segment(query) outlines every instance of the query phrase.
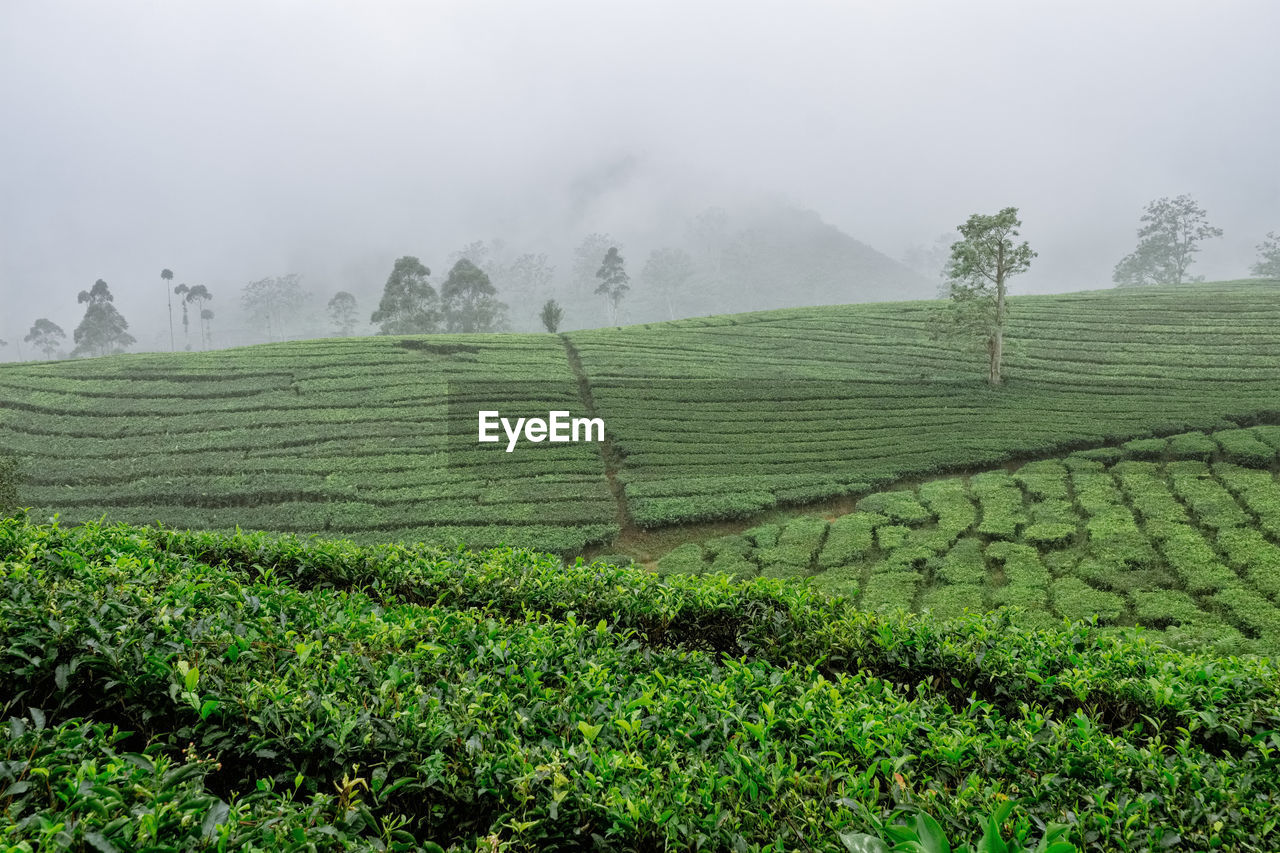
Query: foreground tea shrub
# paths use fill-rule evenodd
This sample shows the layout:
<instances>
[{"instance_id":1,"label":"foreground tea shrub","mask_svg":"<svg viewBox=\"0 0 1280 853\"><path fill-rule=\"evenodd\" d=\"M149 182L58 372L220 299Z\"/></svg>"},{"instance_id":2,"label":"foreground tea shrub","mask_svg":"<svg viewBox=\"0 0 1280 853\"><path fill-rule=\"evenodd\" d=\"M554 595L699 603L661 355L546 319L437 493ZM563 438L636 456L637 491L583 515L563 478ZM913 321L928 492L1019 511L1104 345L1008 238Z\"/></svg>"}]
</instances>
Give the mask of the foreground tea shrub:
<instances>
[{"instance_id":1,"label":"foreground tea shrub","mask_svg":"<svg viewBox=\"0 0 1280 853\"><path fill-rule=\"evenodd\" d=\"M1263 658L1215 658L1080 624L1039 632L1018 627L1016 613L939 623L925 617L867 614L799 583L763 578L735 584L723 577L660 576L607 564L565 566L544 555L510 549L478 553L90 526L66 530L18 519L0 522L0 687L4 717L30 721L12 732L0 802L22 825L5 840L36 849L46 828L63 823L72 847L111 824L115 849L215 849L224 825L245 848L393 849L398 844L477 850L906 850L945 835L953 849L1046 849L1129 850L1275 849L1280 774L1273 772L1280 720L1277 668ZM78 752L36 797L24 756L45 748L30 740L37 718ZM122 823L154 810L166 836L125 836ZM76 797L56 797L55 777L75 779ZM184 789L152 783L180 765Z\"/></svg>"}]
</instances>

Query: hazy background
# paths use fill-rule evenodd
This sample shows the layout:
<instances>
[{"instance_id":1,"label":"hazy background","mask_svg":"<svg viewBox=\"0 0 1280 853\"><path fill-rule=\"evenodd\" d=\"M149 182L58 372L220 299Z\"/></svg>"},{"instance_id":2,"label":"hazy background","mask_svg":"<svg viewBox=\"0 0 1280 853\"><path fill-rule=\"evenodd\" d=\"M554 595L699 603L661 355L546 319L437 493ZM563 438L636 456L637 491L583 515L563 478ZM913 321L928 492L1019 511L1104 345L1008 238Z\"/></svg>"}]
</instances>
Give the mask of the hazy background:
<instances>
[{"instance_id":1,"label":"hazy background","mask_svg":"<svg viewBox=\"0 0 1280 853\"><path fill-rule=\"evenodd\" d=\"M1017 205L1038 259L1014 292L1110 287L1113 264L1133 248L1141 208L1154 197L1191 193L1226 234L1206 246L1192 272L1212 278L1243 277L1265 232L1280 229L1280 50L1280 3L1256 2L995 3L771 2L435 2L370 4L306 2L3 2L0 7L0 325L7 360L35 317L48 316L70 333L82 314L75 294L105 278L142 349L160 348L166 319L159 269L169 266L179 282L208 285L228 341L240 287L253 279L296 272L322 303L339 288L356 292L367 319L396 256L417 254L442 282L450 253L473 241L501 237L517 251L544 252L567 279L572 249L588 232L609 232L621 241L634 280L649 249L678 239L690 218L711 204L730 210L800 208L893 259L949 230L972 214ZM595 324L591 312L567 305L566 327ZM887 298L852 287L826 301ZM533 317L512 317L514 328L533 328Z\"/></svg>"}]
</instances>

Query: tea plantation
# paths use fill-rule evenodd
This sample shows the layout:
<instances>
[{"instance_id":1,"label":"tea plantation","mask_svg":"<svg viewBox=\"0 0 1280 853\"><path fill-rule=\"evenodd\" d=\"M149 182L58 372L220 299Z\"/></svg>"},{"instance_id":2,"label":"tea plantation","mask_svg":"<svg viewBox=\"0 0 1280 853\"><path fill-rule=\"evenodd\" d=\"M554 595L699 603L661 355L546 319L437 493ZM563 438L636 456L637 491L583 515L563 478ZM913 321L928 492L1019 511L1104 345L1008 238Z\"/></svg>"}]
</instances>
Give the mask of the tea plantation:
<instances>
[{"instance_id":1,"label":"tea plantation","mask_svg":"<svg viewBox=\"0 0 1280 853\"><path fill-rule=\"evenodd\" d=\"M930 338L930 302L797 309L556 335L414 336L292 342L197 354L146 354L0 368L0 850L723 851L873 853L1280 850L1280 284L1229 282L1012 299L1006 387L986 388L978 356ZM608 441L518 449L475 443L477 408L521 416L557 408L605 420ZM647 535L668 543L654 570L563 557L626 548Z\"/></svg>"},{"instance_id":2,"label":"tea plantation","mask_svg":"<svg viewBox=\"0 0 1280 853\"><path fill-rule=\"evenodd\" d=\"M133 355L47 364L0 365L0 446L19 458L19 504L72 521L101 518L232 531L236 528L340 535L369 543L389 540L524 546L573 555L594 543L607 547L621 529L745 517L776 506L867 492L909 477L978 470L995 464L1136 438L1280 420L1280 284L1254 281L1013 298L1005 388L988 390L978 356L929 339L929 302L839 306L713 317L562 335L387 337L285 343L206 353ZM475 442L475 422L449 424L450 388L454 397L492 392L497 409L554 405L603 417L611 439L605 455L589 444L539 445L536 452L490 453L449 444L450 435Z\"/></svg>"},{"instance_id":3,"label":"tea plantation","mask_svg":"<svg viewBox=\"0 0 1280 853\"><path fill-rule=\"evenodd\" d=\"M1143 626L1169 630L1170 639L1209 643L1224 651L1280 653L1280 482L1274 473L1280 452L1280 426L1254 427L1131 441L1123 445L961 477L933 479L913 488L874 493L859 500L857 511L833 519L804 516L674 548L657 563L660 571L700 574L722 572L738 577L813 578L820 587L850 596L865 610L928 610L940 620L1010 605L1026 610L1017 619L1025 626L1051 626L1064 620L1096 619L1101 626Z\"/></svg>"},{"instance_id":4,"label":"tea plantation","mask_svg":"<svg viewBox=\"0 0 1280 853\"><path fill-rule=\"evenodd\" d=\"M617 513L595 444L545 445L536 456L504 461L500 470L486 470L487 453L468 458L447 443L449 384L466 388L499 377L510 383L536 382L537 405L580 409L578 383L569 368L561 341L550 335L432 338L373 338L298 342L183 355L145 354L84 361L6 366L0 370L0 445L19 458L19 503L77 520L101 517L211 529L251 528L306 532L336 531L368 540L437 538L493 543L519 540L556 551L572 551L617 533ZM467 437L475 439L474 407ZM502 402L517 407L522 401L515 395Z\"/></svg>"},{"instance_id":5,"label":"tea plantation","mask_svg":"<svg viewBox=\"0 0 1280 853\"><path fill-rule=\"evenodd\" d=\"M1008 615L970 616L946 625L929 618L869 613L803 585L763 577L741 582L578 563L521 550L454 551L95 525L66 529L15 517L0 522L0 789L0 847L16 850L762 850L865 851L1276 850L1280 843L1280 669L1264 658L1175 652L1139 634L1119 637L1084 624L1035 629Z\"/></svg>"}]
</instances>

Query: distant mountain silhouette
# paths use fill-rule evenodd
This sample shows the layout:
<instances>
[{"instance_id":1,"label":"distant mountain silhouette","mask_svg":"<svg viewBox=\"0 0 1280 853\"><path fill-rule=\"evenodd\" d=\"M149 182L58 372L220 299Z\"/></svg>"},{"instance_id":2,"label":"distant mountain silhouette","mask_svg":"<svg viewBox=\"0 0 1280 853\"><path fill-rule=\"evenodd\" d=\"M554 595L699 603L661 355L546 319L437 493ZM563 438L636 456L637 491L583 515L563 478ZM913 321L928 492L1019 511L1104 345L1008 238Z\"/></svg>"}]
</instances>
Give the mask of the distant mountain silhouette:
<instances>
[{"instance_id":1,"label":"distant mountain silhouette","mask_svg":"<svg viewBox=\"0 0 1280 853\"><path fill-rule=\"evenodd\" d=\"M683 290L672 295L672 307L676 317L814 305L936 298L938 288L933 281L824 221L819 214L778 203L731 211L712 209L692 226L682 246L694 257L698 270ZM633 283L625 322L631 323L668 319L665 303L635 278L644 258L636 256L633 261Z\"/></svg>"}]
</instances>

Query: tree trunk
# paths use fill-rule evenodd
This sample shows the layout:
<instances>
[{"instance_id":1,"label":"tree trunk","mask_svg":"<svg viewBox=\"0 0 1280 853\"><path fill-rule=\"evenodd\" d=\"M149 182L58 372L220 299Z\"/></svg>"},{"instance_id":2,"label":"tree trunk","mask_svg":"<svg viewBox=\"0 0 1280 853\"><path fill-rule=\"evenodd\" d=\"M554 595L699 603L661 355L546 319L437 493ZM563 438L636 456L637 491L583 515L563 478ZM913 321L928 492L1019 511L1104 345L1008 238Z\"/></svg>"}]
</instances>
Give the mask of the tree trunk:
<instances>
[{"instance_id":1,"label":"tree trunk","mask_svg":"<svg viewBox=\"0 0 1280 853\"><path fill-rule=\"evenodd\" d=\"M169 287L169 280L164 280L165 287L168 301L168 310L169 328L171 340L171 352L176 352L176 343L174 330L172 306L172 288Z\"/></svg>"},{"instance_id":2,"label":"tree trunk","mask_svg":"<svg viewBox=\"0 0 1280 853\"><path fill-rule=\"evenodd\" d=\"M1003 343L1002 326L998 326L988 343L989 357L989 384L994 386L1002 384L1001 365Z\"/></svg>"},{"instance_id":3,"label":"tree trunk","mask_svg":"<svg viewBox=\"0 0 1280 853\"><path fill-rule=\"evenodd\" d=\"M1005 277L1006 273L1003 242L997 255L996 282L996 313L993 334L989 342L989 385L996 386L1002 384L1003 326L1005 315L1005 304L1006 294Z\"/></svg>"}]
</instances>

